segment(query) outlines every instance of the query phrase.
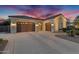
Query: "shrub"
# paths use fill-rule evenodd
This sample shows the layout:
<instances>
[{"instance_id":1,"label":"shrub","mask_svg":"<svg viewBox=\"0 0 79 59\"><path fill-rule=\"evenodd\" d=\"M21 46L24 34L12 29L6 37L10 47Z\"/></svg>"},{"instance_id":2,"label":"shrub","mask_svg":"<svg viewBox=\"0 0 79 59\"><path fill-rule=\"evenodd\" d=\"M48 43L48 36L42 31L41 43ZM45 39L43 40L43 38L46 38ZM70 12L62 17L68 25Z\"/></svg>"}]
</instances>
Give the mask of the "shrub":
<instances>
[{"instance_id":1,"label":"shrub","mask_svg":"<svg viewBox=\"0 0 79 59\"><path fill-rule=\"evenodd\" d=\"M70 26L68 27L66 33L67 31L68 35L74 37L75 35L75 30L74 26Z\"/></svg>"},{"instance_id":2,"label":"shrub","mask_svg":"<svg viewBox=\"0 0 79 59\"><path fill-rule=\"evenodd\" d=\"M76 29L75 31L76 35L79 35L79 29Z\"/></svg>"},{"instance_id":3,"label":"shrub","mask_svg":"<svg viewBox=\"0 0 79 59\"><path fill-rule=\"evenodd\" d=\"M2 43L3 39L1 37L0 39L0 43Z\"/></svg>"},{"instance_id":4,"label":"shrub","mask_svg":"<svg viewBox=\"0 0 79 59\"><path fill-rule=\"evenodd\" d=\"M71 31L71 35L73 38L74 34L74 31L72 29Z\"/></svg>"},{"instance_id":5,"label":"shrub","mask_svg":"<svg viewBox=\"0 0 79 59\"><path fill-rule=\"evenodd\" d=\"M66 32L66 28L61 29L64 31L62 32Z\"/></svg>"}]
</instances>

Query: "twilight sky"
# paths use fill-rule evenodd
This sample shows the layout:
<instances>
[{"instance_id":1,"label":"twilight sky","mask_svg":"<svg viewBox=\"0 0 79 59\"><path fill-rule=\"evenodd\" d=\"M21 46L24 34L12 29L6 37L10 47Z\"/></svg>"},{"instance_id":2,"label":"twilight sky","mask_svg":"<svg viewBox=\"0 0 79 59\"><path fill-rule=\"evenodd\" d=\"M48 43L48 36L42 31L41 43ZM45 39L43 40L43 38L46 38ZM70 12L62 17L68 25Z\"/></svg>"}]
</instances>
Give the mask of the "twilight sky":
<instances>
[{"instance_id":1,"label":"twilight sky","mask_svg":"<svg viewBox=\"0 0 79 59\"><path fill-rule=\"evenodd\" d=\"M51 16L61 13L64 15L65 15L65 17L69 18L78 16L79 14L79 5L0 5L0 18L6 18L4 19L8 18L9 15L22 15L31 16L31 17L44 19Z\"/></svg>"}]
</instances>

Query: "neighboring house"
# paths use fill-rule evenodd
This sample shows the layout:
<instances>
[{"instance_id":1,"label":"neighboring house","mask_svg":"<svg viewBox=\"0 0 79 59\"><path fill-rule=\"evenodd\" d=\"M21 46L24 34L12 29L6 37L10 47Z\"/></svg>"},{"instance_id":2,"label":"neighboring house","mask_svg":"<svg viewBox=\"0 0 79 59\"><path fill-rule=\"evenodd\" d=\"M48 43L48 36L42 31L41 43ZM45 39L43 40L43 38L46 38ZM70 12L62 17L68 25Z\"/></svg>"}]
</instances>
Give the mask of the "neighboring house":
<instances>
[{"instance_id":1,"label":"neighboring house","mask_svg":"<svg viewBox=\"0 0 79 59\"><path fill-rule=\"evenodd\" d=\"M79 17L78 15L75 19L74 24L75 22L75 28L79 29Z\"/></svg>"},{"instance_id":2,"label":"neighboring house","mask_svg":"<svg viewBox=\"0 0 79 59\"><path fill-rule=\"evenodd\" d=\"M11 22L10 26L12 27L10 27L11 31L10 29L11 33L22 32L30 32L34 31L37 32L41 31L45 31L58 32L62 30L62 29L67 27L67 21L65 17L63 16L65 15L60 14L53 16L52 16L46 19L39 19L26 16L9 16L9 19Z\"/></svg>"},{"instance_id":3,"label":"neighboring house","mask_svg":"<svg viewBox=\"0 0 79 59\"><path fill-rule=\"evenodd\" d=\"M0 20L0 33L3 32L10 32L10 23L8 21L4 20Z\"/></svg>"}]
</instances>

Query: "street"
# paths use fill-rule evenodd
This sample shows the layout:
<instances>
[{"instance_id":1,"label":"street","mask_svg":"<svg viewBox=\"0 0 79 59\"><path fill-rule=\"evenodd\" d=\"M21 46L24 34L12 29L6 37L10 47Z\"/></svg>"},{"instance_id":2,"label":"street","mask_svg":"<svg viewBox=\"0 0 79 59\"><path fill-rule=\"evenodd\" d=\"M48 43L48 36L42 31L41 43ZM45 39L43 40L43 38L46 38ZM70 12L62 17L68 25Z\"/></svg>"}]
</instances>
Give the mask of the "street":
<instances>
[{"instance_id":1,"label":"street","mask_svg":"<svg viewBox=\"0 0 79 59\"><path fill-rule=\"evenodd\" d=\"M74 54L79 53L79 44L71 41L66 40L56 37L55 38L55 33L49 32L23 32L25 33L21 33L9 34L0 34L0 37L6 39L10 40L9 41L4 51L4 53L5 53L8 54L6 53L11 54Z\"/></svg>"}]
</instances>

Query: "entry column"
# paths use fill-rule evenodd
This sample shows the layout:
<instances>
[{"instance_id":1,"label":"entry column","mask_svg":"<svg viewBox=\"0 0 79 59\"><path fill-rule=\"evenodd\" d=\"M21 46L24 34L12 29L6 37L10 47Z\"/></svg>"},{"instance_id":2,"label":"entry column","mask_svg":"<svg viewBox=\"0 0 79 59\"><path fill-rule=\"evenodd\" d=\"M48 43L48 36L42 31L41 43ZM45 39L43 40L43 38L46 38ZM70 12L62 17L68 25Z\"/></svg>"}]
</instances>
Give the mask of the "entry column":
<instances>
[{"instance_id":1,"label":"entry column","mask_svg":"<svg viewBox=\"0 0 79 59\"><path fill-rule=\"evenodd\" d=\"M38 25L39 27L38 23L35 23L35 32L36 32L40 31L38 29Z\"/></svg>"},{"instance_id":2,"label":"entry column","mask_svg":"<svg viewBox=\"0 0 79 59\"><path fill-rule=\"evenodd\" d=\"M54 32L54 25L55 24L51 23L51 32Z\"/></svg>"},{"instance_id":3,"label":"entry column","mask_svg":"<svg viewBox=\"0 0 79 59\"><path fill-rule=\"evenodd\" d=\"M45 22L43 22L43 26L41 27L43 27L43 31L47 30L46 29L45 24Z\"/></svg>"},{"instance_id":4,"label":"entry column","mask_svg":"<svg viewBox=\"0 0 79 59\"><path fill-rule=\"evenodd\" d=\"M11 34L12 33L16 33L17 31L16 26L16 22L11 20L10 29Z\"/></svg>"}]
</instances>

